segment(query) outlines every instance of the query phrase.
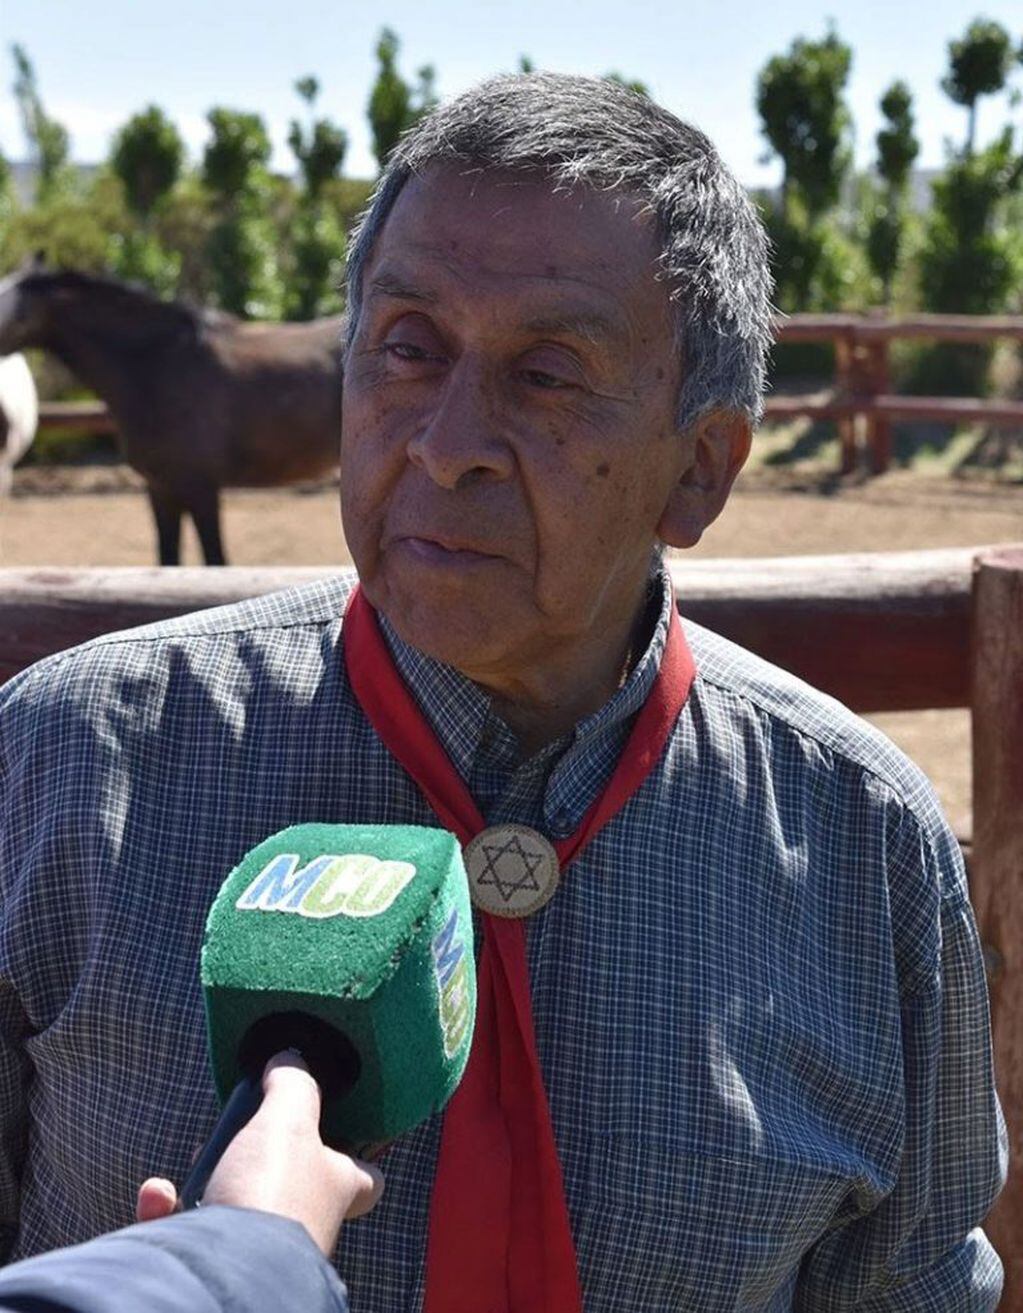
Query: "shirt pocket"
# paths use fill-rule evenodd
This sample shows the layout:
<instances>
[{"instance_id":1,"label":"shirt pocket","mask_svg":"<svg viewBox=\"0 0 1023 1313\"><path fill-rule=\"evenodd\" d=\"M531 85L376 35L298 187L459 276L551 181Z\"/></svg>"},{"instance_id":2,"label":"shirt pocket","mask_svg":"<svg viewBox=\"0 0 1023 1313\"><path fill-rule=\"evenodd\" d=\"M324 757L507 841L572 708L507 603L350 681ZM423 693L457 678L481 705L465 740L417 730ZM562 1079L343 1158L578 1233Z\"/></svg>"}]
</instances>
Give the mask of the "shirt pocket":
<instances>
[{"instance_id":1,"label":"shirt pocket","mask_svg":"<svg viewBox=\"0 0 1023 1313\"><path fill-rule=\"evenodd\" d=\"M832 1225L849 1188L849 1180L792 1163L757 1157L732 1158L610 1134L576 1136L573 1147L562 1155L568 1198L578 1201L571 1210L586 1313L716 1313L720 1310L773 1313L791 1308L801 1258Z\"/></svg>"}]
</instances>

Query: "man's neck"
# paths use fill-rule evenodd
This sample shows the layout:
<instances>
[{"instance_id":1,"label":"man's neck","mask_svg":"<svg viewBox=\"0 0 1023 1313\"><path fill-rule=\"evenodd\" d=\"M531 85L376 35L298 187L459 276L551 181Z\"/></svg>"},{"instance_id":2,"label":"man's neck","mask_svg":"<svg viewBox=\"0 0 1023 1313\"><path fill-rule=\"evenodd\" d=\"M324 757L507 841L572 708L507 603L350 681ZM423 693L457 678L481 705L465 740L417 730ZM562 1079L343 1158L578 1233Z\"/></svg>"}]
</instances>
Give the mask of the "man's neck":
<instances>
[{"instance_id":1,"label":"man's neck","mask_svg":"<svg viewBox=\"0 0 1023 1313\"><path fill-rule=\"evenodd\" d=\"M518 740L523 756L528 757L575 728L584 719L601 708L624 683L636 661L648 645L654 621L649 590L645 590L635 615L610 633L606 629L581 650L577 647L560 659L549 659L510 682L495 683L486 678L473 680L491 696L494 712L506 723Z\"/></svg>"}]
</instances>

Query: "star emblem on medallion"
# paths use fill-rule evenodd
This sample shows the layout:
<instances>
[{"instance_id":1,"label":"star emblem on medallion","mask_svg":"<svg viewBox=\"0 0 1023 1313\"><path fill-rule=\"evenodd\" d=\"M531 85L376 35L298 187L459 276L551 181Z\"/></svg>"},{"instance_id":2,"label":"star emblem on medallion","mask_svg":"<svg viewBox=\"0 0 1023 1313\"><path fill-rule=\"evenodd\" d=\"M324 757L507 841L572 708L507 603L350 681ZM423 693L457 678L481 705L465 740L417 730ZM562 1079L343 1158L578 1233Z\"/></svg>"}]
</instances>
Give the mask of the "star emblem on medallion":
<instances>
[{"instance_id":1,"label":"star emblem on medallion","mask_svg":"<svg viewBox=\"0 0 1023 1313\"><path fill-rule=\"evenodd\" d=\"M532 852L522 844L518 834L514 833L502 842L483 842L481 846L485 857L483 867L476 881L478 885L493 885L505 904L520 892L540 893L542 889L535 875L544 857L541 852Z\"/></svg>"},{"instance_id":2,"label":"star emblem on medallion","mask_svg":"<svg viewBox=\"0 0 1023 1313\"><path fill-rule=\"evenodd\" d=\"M548 902L558 887L560 873L557 853L548 840L535 830L521 824L507 823L484 829L471 840L464 850L465 869L469 880L470 895L475 906L488 915L507 918L522 918L532 914Z\"/></svg>"}]
</instances>

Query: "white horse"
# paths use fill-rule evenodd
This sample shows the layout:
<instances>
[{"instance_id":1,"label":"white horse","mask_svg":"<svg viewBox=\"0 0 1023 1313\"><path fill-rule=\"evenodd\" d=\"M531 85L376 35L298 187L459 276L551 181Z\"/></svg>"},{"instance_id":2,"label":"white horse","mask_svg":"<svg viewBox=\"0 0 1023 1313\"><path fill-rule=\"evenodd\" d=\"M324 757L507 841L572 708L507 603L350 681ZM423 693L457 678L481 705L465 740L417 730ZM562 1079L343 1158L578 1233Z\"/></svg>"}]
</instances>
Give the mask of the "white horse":
<instances>
[{"instance_id":1,"label":"white horse","mask_svg":"<svg viewBox=\"0 0 1023 1313\"><path fill-rule=\"evenodd\" d=\"M38 417L38 398L33 378L23 354L13 354L0 357L0 495L10 494L13 467L31 444L36 432Z\"/></svg>"}]
</instances>

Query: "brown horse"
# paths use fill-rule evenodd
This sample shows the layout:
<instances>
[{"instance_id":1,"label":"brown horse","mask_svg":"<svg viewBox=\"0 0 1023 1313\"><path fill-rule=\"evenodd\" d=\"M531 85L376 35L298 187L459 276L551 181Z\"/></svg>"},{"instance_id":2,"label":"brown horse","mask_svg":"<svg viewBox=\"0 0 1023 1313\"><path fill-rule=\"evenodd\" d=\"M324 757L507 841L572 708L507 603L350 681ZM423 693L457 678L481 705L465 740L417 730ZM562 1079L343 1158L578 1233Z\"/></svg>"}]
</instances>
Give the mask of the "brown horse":
<instances>
[{"instance_id":1,"label":"brown horse","mask_svg":"<svg viewBox=\"0 0 1023 1313\"><path fill-rule=\"evenodd\" d=\"M145 290L110 279L76 272L54 272L32 265L0 281L0 354L35 346L52 352L105 401L117 425L124 459L145 478L157 528L160 564L178 564L181 515L192 516L207 564L224 564L219 515L219 489L228 486L271 486L321 476L338 466L341 383L340 318L297 324L257 324L159 299Z\"/></svg>"}]
</instances>

